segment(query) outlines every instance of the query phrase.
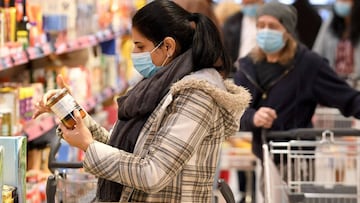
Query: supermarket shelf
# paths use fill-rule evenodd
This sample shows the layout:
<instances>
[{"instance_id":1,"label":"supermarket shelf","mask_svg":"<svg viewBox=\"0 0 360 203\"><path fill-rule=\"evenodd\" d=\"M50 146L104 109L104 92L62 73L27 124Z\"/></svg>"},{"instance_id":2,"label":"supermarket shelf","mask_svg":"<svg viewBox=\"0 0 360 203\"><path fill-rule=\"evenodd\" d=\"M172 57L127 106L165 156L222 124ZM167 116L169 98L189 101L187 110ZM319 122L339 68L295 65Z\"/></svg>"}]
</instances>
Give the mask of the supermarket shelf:
<instances>
[{"instance_id":1,"label":"supermarket shelf","mask_svg":"<svg viewBox=\"0 0 360 203\"><path fill-rule=\"evenodd\" d=\"M28 63L29 61L41 58L51 54L62 54L71 52L94 46L100 43L108 41L116 38L122 35L123 31L115 31L111 29L104 29L106 30L97 31L96 33L79 37L77 39L68 41L60 44L47 43L34 47L30 47L25 50L16 52L0 58L0 71L4 70L20 65Z\"/></svg>"}]
</instances>

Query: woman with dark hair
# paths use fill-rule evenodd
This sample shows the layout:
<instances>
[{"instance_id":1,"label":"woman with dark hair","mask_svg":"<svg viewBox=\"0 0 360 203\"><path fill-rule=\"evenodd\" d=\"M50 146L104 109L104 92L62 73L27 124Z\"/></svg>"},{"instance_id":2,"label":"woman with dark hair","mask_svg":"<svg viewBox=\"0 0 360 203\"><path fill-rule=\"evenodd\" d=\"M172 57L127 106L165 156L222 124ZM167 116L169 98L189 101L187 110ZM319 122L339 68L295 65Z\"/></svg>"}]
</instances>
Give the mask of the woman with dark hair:
<instances>
[{"instance_id":1,"label":"woman with dark hair","mask_svg":"<svg viewBox=\"0 0 360 203\"><path fill-rule=\"evenodd\" d=\"M360 1L354 0L337 0L333 6L333 16L327 21L323 23L314 45L313 50L326 58L337 73L344 78L353 79L358 79L360 75Z\"/></svg>"},{"instance_id":2,"label":"woman with dark hair","mask_svg":"<svg viewBox=\"0 0 360 203\"><path fill-rule=\"evenodd\" d=\"M212 21L203 15L190 13L171 1L165 0L155 0L145 6L136 13L132 22L132 38L135 45L132 56L134 67L145 78L118 100L118 120L110 134L95 122L87 114L83 120L78 112L74 111L76 125L74 129L68 129L61 124L58 132L68 143L85 151L84 169L100 178L98 185L97 201L116 202L211 202L214 178L222 141L227 137L233 135L239 128L239 120L250 99L249 93L243 88L224 81L231 67L224 50L218 30ZM47 100L56 90L47 93L38 105L34 117L44 112L49 112L45 105ZM61 80L59 80L59 86L63 86Z\"/></svg>"}]
</instances>

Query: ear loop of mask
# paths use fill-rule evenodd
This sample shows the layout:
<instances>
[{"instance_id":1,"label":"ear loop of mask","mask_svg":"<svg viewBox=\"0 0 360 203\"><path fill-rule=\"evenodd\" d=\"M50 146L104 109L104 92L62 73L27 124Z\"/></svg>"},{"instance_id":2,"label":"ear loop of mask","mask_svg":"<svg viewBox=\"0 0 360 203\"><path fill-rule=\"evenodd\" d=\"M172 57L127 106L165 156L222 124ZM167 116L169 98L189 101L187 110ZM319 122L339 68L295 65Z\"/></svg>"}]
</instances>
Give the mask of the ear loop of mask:
<instances>
[{"instance_id":1,"label":"ear loop of mask","mask_svg":"<svg viewBox=\"0 0 360 203\"><path fill-rule=\"evenodd\" d=\"M168 59L169 57L170 59L170 55L168 53L165 59L161 65L163 67L167 61Z\"/></svg>"},{"instance_id":2,"label":"ear loop of mask","mask_svg":"<svg viewBox=\"0 0 360 203\"><path fill-rule=\"evenodd\" d=\"M155 47L154 48L150 53L152 53L163 44L164 41L162 41ZM168 53L165 59L161 65L161 67L163 67L167 61L169 59L167 58L171 58L170 57Z\"/></svg>"},{"instance_id":3,"label":"ear loop of mask","mask_svg":"<svg viewBox=\"0 0 360 203\"><path fill-rule=\"evenodd\" d=\"M161 41L157 46L153 48L154 49L149 52L152 53L162 45L163 41Z\"/></svg>"}]
</instances>

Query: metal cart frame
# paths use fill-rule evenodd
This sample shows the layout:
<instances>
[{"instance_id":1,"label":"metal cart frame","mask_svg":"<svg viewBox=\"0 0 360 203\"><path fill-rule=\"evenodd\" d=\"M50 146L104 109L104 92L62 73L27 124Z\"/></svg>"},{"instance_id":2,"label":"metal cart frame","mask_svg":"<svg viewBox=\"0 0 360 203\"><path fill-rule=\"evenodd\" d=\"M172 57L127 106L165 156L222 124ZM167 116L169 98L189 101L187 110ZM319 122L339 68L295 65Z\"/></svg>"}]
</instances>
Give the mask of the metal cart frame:
<instances>
[{"instance_id":1,"label":"metal cart frame","mask_svg":"<svg viewBox=\"0 0 360 203\"><path fill-rule=\"evenodd\" d=\"M271 139L271 137L279 139L283 138L291 139L287 141L271 141L267 144L263 144L264 154L264 180L265 184L264 191L266 203L309 202L360 202L360 143L356 137L360 135L360 130L350 129L298 129L282 132L270 132L266 137ZM308 137L317 139L309 140L300 140ZM353 139L348 139L350 135Z\"/></svg>"}]
</instances>

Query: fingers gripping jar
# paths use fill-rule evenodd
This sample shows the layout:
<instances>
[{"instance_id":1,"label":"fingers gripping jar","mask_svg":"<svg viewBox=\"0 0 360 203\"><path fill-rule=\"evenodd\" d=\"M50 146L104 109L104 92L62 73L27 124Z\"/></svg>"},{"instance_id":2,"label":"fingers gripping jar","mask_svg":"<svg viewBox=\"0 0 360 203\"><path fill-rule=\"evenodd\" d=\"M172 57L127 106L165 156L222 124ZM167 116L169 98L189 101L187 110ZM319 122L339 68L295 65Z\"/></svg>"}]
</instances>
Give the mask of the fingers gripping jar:
<instances>
[{"instance_id":1,"label":"fingers gripping jar","mask_svg":"<svg viewBox=\"0 0 360 203\"><path fill-rule=\"evenodd\" d=\"M49 99L47 103L47 105L55 114L68 129L72 129L75 127L76 121L74 115L74 110L78 110L82 118L86 117L86 113L69 93L69 91L65 88L63 88Z\"/></svg>"}]
</instances>

